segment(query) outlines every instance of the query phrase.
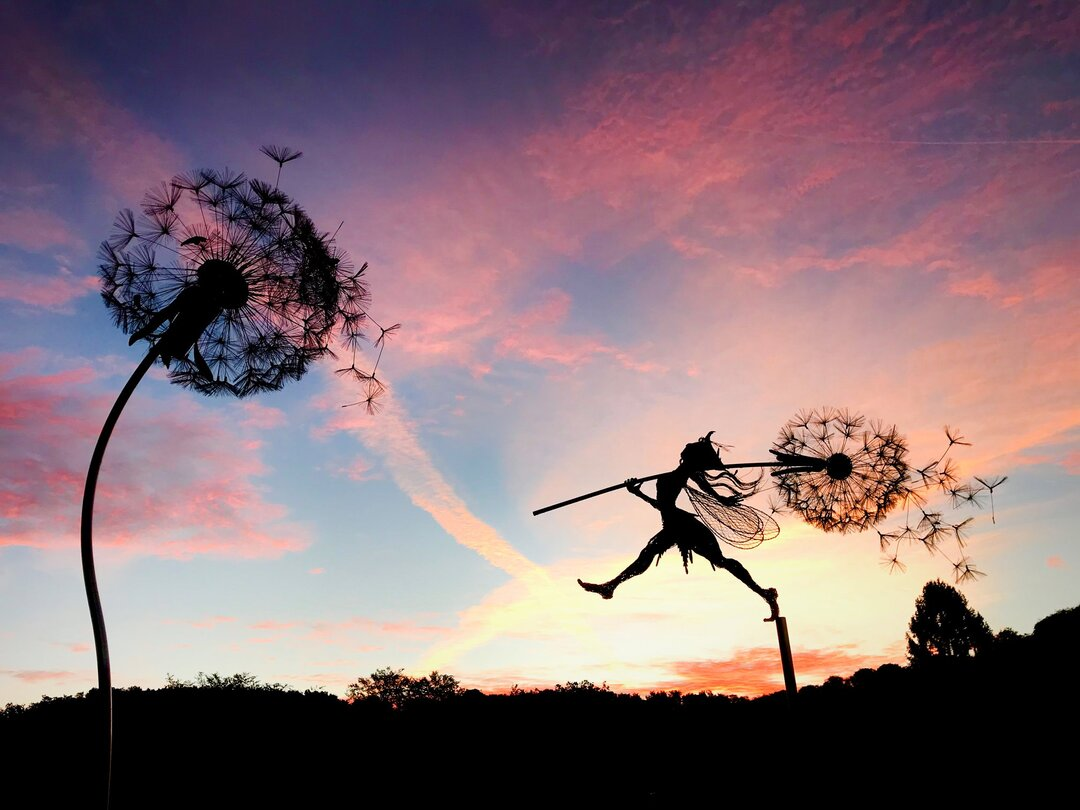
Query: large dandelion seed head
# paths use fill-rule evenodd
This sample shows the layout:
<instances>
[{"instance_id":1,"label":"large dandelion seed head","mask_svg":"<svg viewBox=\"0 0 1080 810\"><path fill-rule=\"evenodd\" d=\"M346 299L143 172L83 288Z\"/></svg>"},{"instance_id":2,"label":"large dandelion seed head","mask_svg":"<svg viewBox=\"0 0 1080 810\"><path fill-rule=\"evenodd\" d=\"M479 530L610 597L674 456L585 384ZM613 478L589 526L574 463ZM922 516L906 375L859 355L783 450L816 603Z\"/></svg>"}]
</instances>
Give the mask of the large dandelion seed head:
<instances>
[{"instance_id":1,"label":"large dandelion seed head","mask_svg":"<svg viewBox=\"0 0 1080 810\"><path fill-rule=\"evenodd\" d=\"M199 170L178 176L147 193L138 216L129 210L120 211L111 236L100 248L102 296L117 325L134 340L144 340L159 351L173 381L206 394L230 393L239 396L281 388L286 381L301 378L312 361L330 353L329 343L336 328L346 347L362 340L369 295L363 276L366 265L356 271L331 237L317 229L306 213L275 186L228 171Z\"/></svg>"},{"instance_id":2,"label":"large dandelion seed head","mask_svg":"<svg viewBox=\"0 0 1080 810\"><path fill-rule=\"evenodd\" d=\"M892 508L910 498L906 441L895 429L879 423L866 424L865 418L841 410L825 408L800 413L782 428L774 446L774 451L781 454L818 459L821 463L814 469L786 473L782 470L776 474L781 507L797 511L809 523L825 531L858 532L879 524Z\"/></svg>"}]
</instances>

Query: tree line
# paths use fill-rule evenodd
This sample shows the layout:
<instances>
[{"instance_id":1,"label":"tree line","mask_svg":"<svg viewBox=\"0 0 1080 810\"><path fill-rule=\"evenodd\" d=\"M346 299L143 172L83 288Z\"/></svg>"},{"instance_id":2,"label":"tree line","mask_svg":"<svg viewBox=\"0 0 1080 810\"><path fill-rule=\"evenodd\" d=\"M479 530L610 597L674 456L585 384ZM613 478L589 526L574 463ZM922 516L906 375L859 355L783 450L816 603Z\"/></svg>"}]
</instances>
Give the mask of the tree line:
<instances>
[{"instance_id":1,"label":"tree line","mask_svg":"<svg viewBox=\"0 0 1080 810\"><path fill-rule=\"evenodd\" d=\"M753 699L702 692L655 691L646 695L620 693L588 680L492 695L463 687L453 675L435 672L419 677L386 667L354 681L343 700L318 688L300 691L247 674L198 674L192 681L170 677L161 689L118 689L114 807L312 806L321 802L464 800L513 804L534 799L648 803L715 796L734 780L798 799L816 788L834 795L851 787L853 775L920 774L922 795L988 797L1002 778L1024 778L1026 796L1035 797L1071 772L1051 727L1071 728L1078 716L1070 651L1080 637L1080 607L1060 611L1038 622L1030 635L1005 629L995 634L952 586L929 582L918 600L907 631L909 664L866 669L802 688L794 702L781 692ZM42 806L78 806L87 780L94 780L93 691L0 710L0 756L11 795L34 795Z\"/></svg>"}]
</instances>

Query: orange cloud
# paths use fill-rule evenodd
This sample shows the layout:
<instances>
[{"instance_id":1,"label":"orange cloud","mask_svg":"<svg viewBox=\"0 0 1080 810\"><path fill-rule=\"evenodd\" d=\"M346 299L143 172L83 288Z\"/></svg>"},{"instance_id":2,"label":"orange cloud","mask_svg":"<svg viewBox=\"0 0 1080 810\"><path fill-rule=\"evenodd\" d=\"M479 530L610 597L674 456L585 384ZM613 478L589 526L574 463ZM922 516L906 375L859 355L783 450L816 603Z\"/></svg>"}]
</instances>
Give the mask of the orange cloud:
<instances>
[{"instance_id":1,"label":"orange cloud","mask_svg":"<svg viewBox=\"0 0 1080 810\"><path fill-rule=\"evenodd\" d=\"M662 681L649 689L670 690L674 689L686 692L712 691L717 693L756 696L783 689L784 684L779 651L773 647L737 650L729 659L674 662L668 667L674 676L671 680ZM797 680L804 685L809 682L821 682L833 675L847 675L861 668L875 668L894 661L893 656L858 654L853 645L830 650L805 650L792 653Z\"/></svg>"}]
</instances>

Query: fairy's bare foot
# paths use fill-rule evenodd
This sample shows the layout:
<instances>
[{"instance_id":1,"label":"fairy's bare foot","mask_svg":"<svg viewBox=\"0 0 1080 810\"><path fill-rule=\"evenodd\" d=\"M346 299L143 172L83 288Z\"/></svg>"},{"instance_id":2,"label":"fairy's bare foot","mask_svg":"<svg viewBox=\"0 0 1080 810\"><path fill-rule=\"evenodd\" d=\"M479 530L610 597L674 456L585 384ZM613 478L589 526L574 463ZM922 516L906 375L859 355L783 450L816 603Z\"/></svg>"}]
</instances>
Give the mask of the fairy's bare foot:
<instances>
[{"instance_id":1,"label":"fairy's bare foot","mask_svg":"<svg viewBox=\"0 0 1080 810\"><path fill-rule=\"evenodd\" d=\"M584 590L599 594L605 599L612 599L615 588L607 584L600 584L588 583L578 579L577 582Z\"/></svg>"},{"instance_id":2,"label":"fairy's bare foot","mask_svg":"<svg viewBox=\"0 0 1080 810\"><path fill-rule=\"evenodd\" d=\"M771 613L770 617L764 619L765 622L773 622L779 617L778 592L776 588L768 588L762 596L770 606Z\"/></svg>"}]
</instances>

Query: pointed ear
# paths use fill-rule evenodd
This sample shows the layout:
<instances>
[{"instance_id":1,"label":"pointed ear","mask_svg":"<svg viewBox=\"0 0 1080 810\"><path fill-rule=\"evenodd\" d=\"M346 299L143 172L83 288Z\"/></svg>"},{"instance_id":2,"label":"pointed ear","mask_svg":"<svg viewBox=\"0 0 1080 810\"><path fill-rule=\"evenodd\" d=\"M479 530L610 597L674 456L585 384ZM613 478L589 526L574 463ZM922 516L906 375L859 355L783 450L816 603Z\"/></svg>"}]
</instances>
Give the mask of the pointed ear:
<instances>
[{"instance_id":1,"label":"pointed ear","mask_svg":"<svg viewBox=\"0 0 1080 810\"><path fill-rule=\"evenodd\" d=\"M711 442L711 437L715 431L709 431L705 436L703 440L707 442Z\"/></svg>"}]
</instances>

